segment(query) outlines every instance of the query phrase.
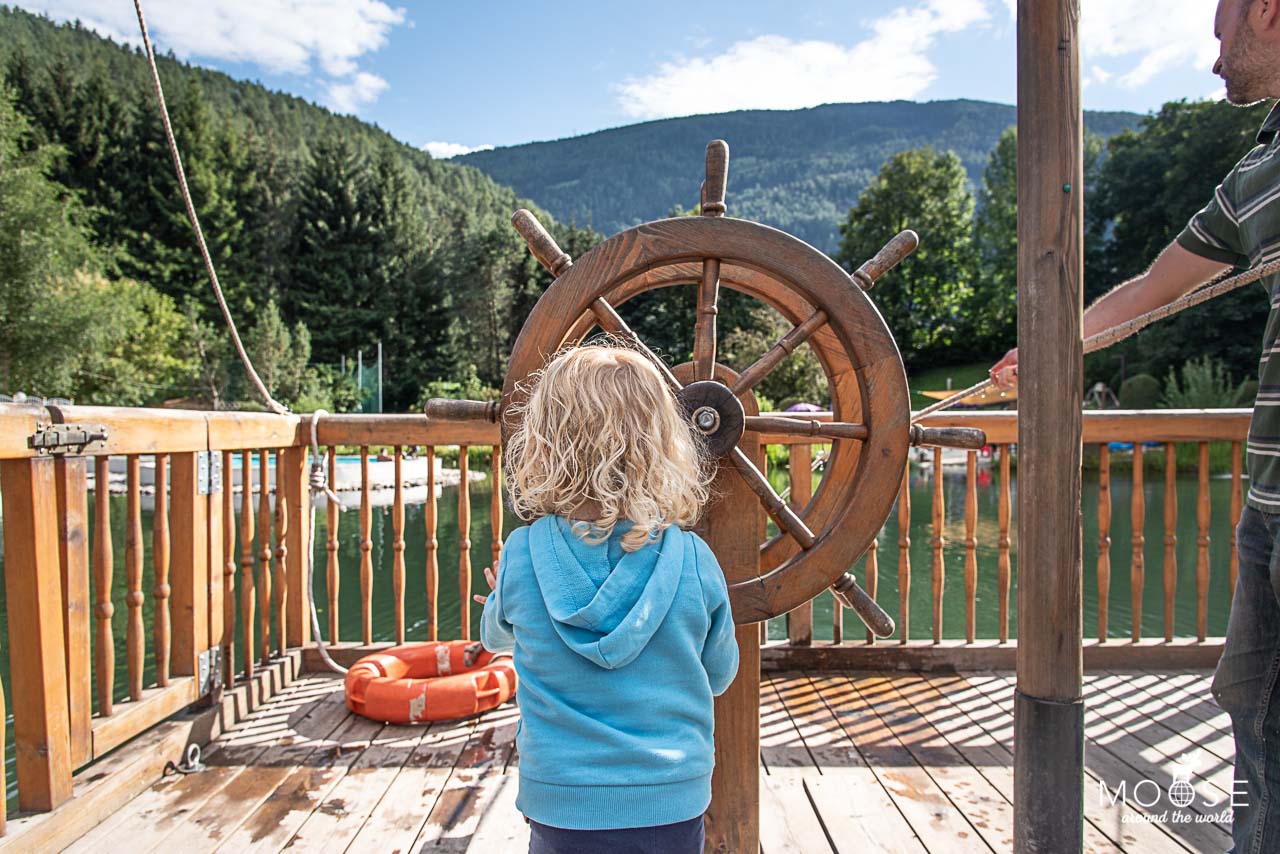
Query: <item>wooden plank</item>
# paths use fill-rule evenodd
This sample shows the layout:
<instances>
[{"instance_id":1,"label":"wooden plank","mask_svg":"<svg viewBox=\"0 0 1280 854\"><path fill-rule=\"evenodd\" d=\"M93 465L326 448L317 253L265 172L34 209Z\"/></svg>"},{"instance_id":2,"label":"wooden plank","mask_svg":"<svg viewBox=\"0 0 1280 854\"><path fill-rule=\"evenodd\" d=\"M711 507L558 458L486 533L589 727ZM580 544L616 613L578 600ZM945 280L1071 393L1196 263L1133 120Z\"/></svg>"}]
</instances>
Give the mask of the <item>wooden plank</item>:
<instances>
[{"instance_id":1,"label":"wooden plank","mask_svg":"<svg viewBox=\"0 0 1280 854\"><path fill-rule=\"evenodd\" d=\"M208 496L199 494L197 456L194 452L173 455L171 462L172 489L170 501L173 531L172 578L172 671L174 675L197 675L199 655L207 648L208 632L208 589L210 572L206 539L208 535Z\"/></svg>"},{"instance_id":2,"label":"wooden plank","mask_svg":"<svg viewBox=\"0 0 1280 854\"><path fill-rule=\"evenodd\" d=\"M243 636L243 656L245 663L245 679L252 679L254 670L253 660L256 648L254 634L256 622L256 603L254 573L255 561L255 533L252 484L253 480L252 451L246 450L241 453L241 470L242 486L240 528L241 621Z\"/></svg>"},{"instance_id":3,"label":"wooden plank","mask_svg":"<svg viewBox=\"0 0 1280 854\"><path fill-rule=\"evenodd\" d=\"M233 460L231 451L222 451L223 482L222 487L222 511L218 520L221 529L219 533L222 542L223 576L222 603L223 607L222 630L222 661L224 688L232 688L235 682L235 628L237 607L235 577L237 562L235 547L235 530L236 520L234 511ZM211 537L214 528L211 502Z\"/></svg>"},{"instance_id":4,"label":"wooden plank","mask_svg":"<svg viewBox=\"0 0 1280 854\"><path fill-rule=\"evenodd\" d=\"M398 644L405 643L405 609L404 594L405 578L404 503L402 477L403 457L403 447L396 445L394 452L394 493L392 517L393 539L392 549L393 553L392 579L395 628L395 639Z\"/></svg>"},{"instance_id":5,"label":"wooden plank","mask_svg":"<svg viewBox=\"0 0 1280 854\"><path fill-rule=\"evenodd\" d=\"M989 763L976 756L969 760L1010 797L1013 791L1012 767L1014 730L1012 717L995 704L968 680L993 679L985 674L966 673L923 677L952 713L949 718L954 728L947 734L951 743L968 752L985 751L990 757ZM1099 778L1092 768L1087 768L1085 778L1087 789L1084 803L1087 822L1085 829L1086 850L1107 851L1117 846L1129 851L1156 852L1180 852L1186 849L1175 838L1155 824L1145 821L1141 812L1122 802L1113 804L1094 796ZM915 704L922 712L933 707L927 702Z\"/></svg>"},{"instance_id":6,"label":"wooden plank","mask_svg":"<svg viewBox=\"0 0 1280 854\"><path fill-rule=\"evenodd\" d=\"M95 444L94 454L141 454L190 452L207 449L207 436L206 413L186 410L91 406L58 406L61 423L83 423L104 425L108 434L106 441Z\"/></svg>"},{"instance_id":7,"label":"wooden plank","mask_svg":"<svg viewBox=\"0 0 1280 854\"><path fill-rule=\"evenodd\" d=\"M1234 763L1235 749L1229 717L1225 713L1197 716L1190 711L1196 706L1196 698L1175 697L1163 690L1163 681L1160 677L1143 672L1125 673L1108 672L1108 675L1124 678L1123 691L1119 698L1140 713L1150 715L1151 719L1162 723L1228 764ZM1207 721L1208 717L1218 718L1217 724ZM1209 688L1207 682L1203 687L1207 697Z\"/></svg>"},{"instance_id":8,"label":"wooden plank","mask_svg":"<svg viewBox=\"0 0 1280 854\"><path fill-rule=\"evenodd\" d=\"M1201 442L1198 447L1197 518L1196 604L1197 639L1203 640L1207 634L1208 589L1210 574L1210 559L1209 550L1210 542L1209 529L1211 518L1211 508L1209 494L1209 444Z\"/></svg>"},{"instance_id":9,"label":"wooden plank","mask_svg":"<svg viewBox=\"0 0 1280 854\"><path fill-rule=\"evenodd\" d=\"M7 403L0 402L0 459L23 459L35 456L35 452L28 444L28 439L36 432L39 425L49 424L49 414L45 407L40 405Z\"/></svg>"},{"instance_id":10,"label":"wooden plank","mask_svg":"<svg viewBox=\"0 0 1280 854\"><path fill-rule=\"evenodd\" d=\"M67 455L56 458L55 467L58 536L64 616L64 646L68 688L69 730L72 768L82 766L92 758L91 718L92 712L90 632L89 545L87 497L87 457Z\"/></svg>"},{"instance_id":11,"label":"wooden plank","mask_svg":"<svg viewBox=\"0 0 1280 854\"><path fill-rule=\"evenodd\" d=\"M789 499L792 508L798 513L802 513L812 497L812 460L811 445L802 443L790 446L788 469L788 477L790 490ZM811 600L792 610L787 616L788 639L791 644L804 646L812 643L813 631L813 604ZM839 602L834 602L832 607L840 609Z\"/></svg>"},{"instance_id":12,"label":"wooden plank","mask_svg":"<svg viewBox=\"0 0 1280 854\"><path fill-rule=\"evenodd\" d=\"M910 489L910 462L904 468L898 496L898 546L899 550L898 573L898 585L900 604L900 614L897 628L900 644L905 645L910 641L910 621L911 558L910 553L911 542L910 533L911 528Z\"/></svg>"},{"instance_id":13,"label":"wooden plank","mask_svg":"<svg viewBox=\"0 0 1280 854\"><path fill-rule=\"evenodd\" d=\"M976 638L976 599L978 566L977 559L977 543L976 532L978 512L977 483L977 453L971 450L967 455L966 465L965 534L965 563L964 567L966 639L972 643Z\"/></svg>"},{"instance_id":14,"label":"wooden plank","mask_svg":"<svg viewBox=\"0 0 1280 854\"><path fill-rule=\"evenodd\" d=\"M500 425L484 421L451 421L435 420L418 415L329 415L321 418L318 427L319 443L323 445L383 445L406 444L441 446L472 445L492 445L500 442Z\"/></svg>"},{"instance_id":15,"label":"wooden plank","mask_svg":"<svg viewBox=\"0 0 1280 854\"><path fill-rule=\"evenodd\" d=\"M349 851L375 854L391 851L410 851L423 828L481 718L433 726L406 761L352 843Z\"/></svg>"},{"instance_id":16,"label":"wooden plank","mask_svg":"<svg viewBox=\"0 0 1280 854\"><path fill-rule=\"evenodd\" d=\"M233 476L229 470L224 470L216 483L212 482L207 504L206 561L208 569L206 599L208 610L206 620L208 631L206 648L218 650L218 660L221 665L226 665L226 641L228 634L234 630L234 608L231 613L232 619L228 624L224 598L226 591L226 558L229 553L231 539L224 528L223 517L232 503L228 500L230 487L224 484ZM208 452L212 481L213 469L222 463L220 452ZM229 667L214 690L220 691L225 680L225 675L230 672Z\"/></svg>"},{"instance_id":17,"label":"wooden plank","mask_svg":"<svg viewBox=\"0 0 1280 854\"><path fill-rule=\"evenodd\" d=\"M263 448L259 453L259 489L257 510L258 542L258 578L257 582L258 602L258 648L256 652L261 663L269 662L272 645L271 623L272 619L272 567L271 562L273 551L271 546L272 532L270 452Z\"/></svg>"},{"instance_id":18,"label":"wooden plank","mask_svg":"<svg viewBox=\"0 0 1280 854\"><path fill-rule=\"evenodd\" d=\"M126 662L129 697L136 702L142 698L142 674L144 662L144 626L142 612L144 597L141 589L143 566L143 553L140 490L140 461L138 455L129 455L126 461L127 473L126 534L125 549L126 593L125 600L127 609L126 632Z\"/></svg>"},{"instance_id":19,"label":"wooden plank","mask_svg":"<svg viewBox=\"0 0 1280 854\"><path fill-rule=\"evenodd\" d=\"M282 416L270 413L259 413L236 411L207 412L208 448L214 450L239 450L251 448L282 447L306 444L309 440L309 423L304 424L301 418L295 415Z\"/></svg>"},{"instance_id":20,"label":"wooden plank","mask_svg":"<svg viewBox=\"0 0 1280 854\"><path fill-rule=\"evenodd\" d=\"M879 682L863 681L858 686L864 700L875 707L881 719L907 751L963 814L982 839L995 851L1009 850L1013 843L1013 818L1012 791L1007 798L969 763L903 695L903 691L916 692L920 688L903 680L900 686L895 677L886 677Z\"/></svg>"},{"instance_id":21,"label":"wooden plank","mask_svg":"<svg viewBox=\"0 0 1280 854\"><path fill-rule=\"evenodd\" d=\"M434 446L426 446L427 467L426 503L424 508L425 560L425 585L427 600L427 640L438 641L438 586L439 582L437 524L437 501L435 483L436 461ZM332 639L337 639L336 631Z\"/></svg>"},{"instance_id":22,"label":"wooden plank","mask_svg":"<svg viewBox=\"0 0 1280 854\"><path fill-rule=\"evenodd\" d=\"M1098 555L1096 564L1098 601L1098 618L1097 629L1099 642L1106 642L1108 635L1108 623L1111 576L1111 565L1110 561L1111 541L1110 533L1111 519L1110 453L1108 444L1101 444L1099 448L1098 503Z\"/></svg>"},{"instance_id":23,"label":"wooden plank","mask_svg":"<svg viewBox=\"0 0 1280 854\"><path fill-rule=\"evenodd\" d=\"M1172 640L1174 633L1174 606L1176 594L1177 570L1177 522L1176 445L1172 443L1165 443L1164 526L1163 583L1164 605L1164 636L1167 641Z\"/></svg>"},{"instance_id":24,"label":"wooden plank","mask_svg":"<svg viewBox=\"0 0 1280 854\"><path fill-rule=\"evenodd\" d=\"M932 523L932 563L931 568L932 594L932 635L935 643L942 641L943 598L945 586L945 514L943 481L942 448L934 448L933 458Z\"/></svg>"},{"instance_id":25,"label":"wooden plank","mask_svg":"<svg viewBox=\"0 0 1280 854\"><path fill-rule=\"evenodd\" d=\"M1144 453L1142 443L1134 443L1131 492L1131 563L1130 567L1131 609L1131 639L1137 643L1142 637L1143 592L1145 576L1145 533Z\"/></svg>"},{"instance_id":26,"label":"wooden plank","mask_svg":"<svg viewBox=\"0 0 1280 854\"><path fill-rule=\"evenodd\" d=\"M94 719L92 729L93 758L100 758L108 752L186 707L198 699L199 691L194 677L178 677L171 680L168 686L142 690L136 700L117 704L111 717Z\"/></svg>"},{"instance_id":27,"label":"wooden plank","mask_svg":"<svg viewBox=\"0 0 1280 854\"><path fill-rule=\"evenodd\" d=\"M131 847L142 850L151 842L162 838L192 815L201 811L207 802L218 795L227 782L242 770L243 766L226 762L219 752L221 745L226 743L230 732L204 749L203 758L208 767L201 773L190 775L172 774L162 777L147 789L131 799L125 807L113 813L68 848L68 853L103 851L124 838L129 840ZM292 698L305 695L305 682L295 682L276 698L273 706L297 706L290 702ZM260 745L257 757L261 755L278 740Z\"/></svg>"},{"instance_id":28,"label":"wooden plank","mask_svg":"<svg viewBox=\"0 0 1280 854\"><path fill-rule=\"evenodd\" d=\"M286 475L283 451L276 451L274 455L276 474L275 503L274 510L276 545L274 552L273 599L277 628L274 648L282 654L288 645L286 636L288 623L290 574L289 565L292 561L289 552L290 511L285 480Z\"/></svg>"},{"instance_id":29,"label":"wooden plank","mask_svg":"<svg viewBox=\"0 0 1280 854\"><path fill-rule=\"evenodd\" d=\"M207 850L246 851L278 851L286 847L291 837L383 726L348 713L335 690L335 698L318 702L312 711L313 721L304 720L292 727L298 734L267 753L262 762L249 763L255 747L253 741L228 748L244 757L245 769L230 781L220 796L203 815L194 817L169 838L200 838ZM270 730L266 738L275 738Z\"/></svg>"},{"instance_id":30,"label":"wooden plank","mask_svg":"<svg viewBox=\"0 0 1280 854\"><path fill-rule=\"evenodd\" d=\"M180 759L189 743L206 743L289 682L299 660L292 655L260 673L256 682L242 683L224 695L221 703L192 715L186 715L163 722L75 776L73 799L54 812L25 815L10 821L7 836L0 837L0 853L61 850L120 810L132 799L158 780L167 761Z\"/></svg>"},{"instance_id":31,"label":"wooden plank","mask_svg":"<svg viewBox=\"0 0 1280 854\"><path fill-rule=\"evenodd\" d=\"M470 552L472 543L471 538L471 512L469 466L469 448L462 445L459 449L459 463L460 481L458 491L458 505L457 514L459 559L458 572L460 639L469 640L471 635L471 592L472 574Z\"/></svg>"},{"instance_id":32,"label":"wooden plank","mask_svg":"<svg viewBox=\"0 0 1280 854\"><path fill-rule=\"evenodd\" d=\"M479 820L468 850L478 852L519 852L528 850L530 833L530 827L522 814L517 809L515 803L518 790L518 774L507 773L493 779L490 800ZM352 850L374 850L362 848Z\"/></svg>"},{"instance_id":33,"label":"wooden plank","mask_svg":"<svg viewBox=\"0 0 1280 854\"><path fill-rule=\"evenodd\" d=\"M373 578L371 529L372 525L372 511L369 474L368 447L363 445L359 451L361 471L360 504L360 584L362 631L362 641L367 644L372 643L372 590Z\"/></svg>"},{"instance_id":34,"label":"wooden plank","mask_svg":"<svg viewBox=\"0 0 1280 854\"><path fill-rule=\"evenodd\" d=\"M410 756L430 732L427 727L386 725L359 755L344 774L316 804L315 808L289 840L288 845L302 850L345 850L364 825Z\"/></svg>"},{"instance_id":35,"label":"wooden plank","mask_svg":"<svg viewBox=\"0 0 1280 854\"><path fill-rule=\"evenodd\" d=\"M1178 705L1182 711L1191 716L1211 724L1219 731L1231 733L1232 723L1228 714L1218 705L1211 692L1212 671L1197 671L1187 672L1167 669L1145 670L1139 680L1150 680L1153 685L1158 686L1158 694L1172 704Z\"/></svg>"},{"instance_id":36,"label":"wooden plank","mask_svg":"<svg viewBox=\"0 0 1280 854\"><path fill-rule=\"evenodd\" d=\"M1186 442L1242 441L1246 440L1252 409L1233 409L1229 410L1096 410L1082 411L1082 442L1093 444L1121 441ZM1018 410L999 412L938 412L919 421L922 427L970 427L985 430L989 444L1003 444L1017 442ZM806 419L823 420L823 413L806 413ZM781 443L782 437L771 437L766 437L771 444Z\"/></svg>"},{"instance_id":37,"label":"wooden plank","mask_svg":"<svg viewBox=\"0 0 1280 854\"><path fill-rule=\"evenodd\" d=\"M339 503L326 498L326 575L329 629L328 643L339 643L340 636L339 591L340 587L339 542L339 519L342 509ZM336 481L336 448L330 446L327 450L328 481L332 486ZM429 502L432 486L430 472L428 478L428 490Z\"/></svg>"},{"instance_id":38,"label":"wooden plank","mask_svg":"<svg viewBox=\"0 0 1280 854\"><path fill-rule=\"evenodd\" d=\"M1132 800L1133 788L1144 780L1161 781L1169 777L1169 773L1141 757L1143 745L1131 736L1126 735L1105 743L1094 737L1099 728L1096 722L1098 711L1091 708L1086 718L1086 767L1094 772L1095 779L1105 781L1110 792L1124 782ZM1193 850L1211 851L1226 850L1230 847L1229 832L1215 823L1195 820L1196 811L1170 806L1163 797L1155 811L1182 814L1186 819L1156 824ZM969 677L968 682L981 690L1007 714L1012 715L1013 682L1009 673L996 673L984 680ZM1103 797L1099 788L1090 793L1093 798ZM1139 803L1137 807L1148 813Z\"/></svg>"},{"instance_id":39,"label":"wooden plank","mask_svg":"<svg viewBox=\"0 0 1280 854\"><path fill-rule=\"evenodd\" d=\"M805 772L797 768L780 768L768 774L761 773L760 780L761 805L760 832L760 846L765 854L812 854L834 850L807 794L804 783ZM817 776L816 771L809 771L810 776Z\"/></svg>"},{"instance_id":40,"label":"wooden plank","mask_svg":"<svg viewBox=\"0 0 1280 854\"><path fill-rule=\"evenodd\" d=\"M19 789L19 808L25 810L51 810L72 797L72 767L64 629L54 460L50 457L0 461L0 488L4 510L4 577L8 623L10 675L14 743Z\"/></svg>"},{"instance_id":41,"label":"wooden plank","mask_svg":"<svg viewBox=\"0 0 1280 854\"><path fill-rule=\"evenodd\" d=\"M518 715L515 706L507 705L482 716L472 737L458 759L453 772L432 809L414 844L417 849L429 847L433 850L461 853L467 851L481 815L495 791L494 781L503 774L514 744Z\"/></svg>"},{"instance_id":42,"label":"wooden plank","mask_svg":"<svg viewBox=\"0 0 1280 854\"><path fill-rule=\"evenodd\" d=\"M986 852L991 850L965 816L919 765L860 692L861 683L875 684L884 680L883 676L842 676L811 674L809 679L839 725L868 763L926 849L951 852L970 851Z\"/></svg>"},{"instance_id":43,"label":"wooden plank","mask_svg":"<svg viewBox=\"0 0 1280 854\"><path fill-rule=\"evenodd\" d=\"M817 766L818 774L804 775L804 786L829 840L838 852L925 852L924 847L885 789L831 714L806 676L772 677L762 688L762 697L780 698L792 724Z\"/></svg>"}]
</instances>

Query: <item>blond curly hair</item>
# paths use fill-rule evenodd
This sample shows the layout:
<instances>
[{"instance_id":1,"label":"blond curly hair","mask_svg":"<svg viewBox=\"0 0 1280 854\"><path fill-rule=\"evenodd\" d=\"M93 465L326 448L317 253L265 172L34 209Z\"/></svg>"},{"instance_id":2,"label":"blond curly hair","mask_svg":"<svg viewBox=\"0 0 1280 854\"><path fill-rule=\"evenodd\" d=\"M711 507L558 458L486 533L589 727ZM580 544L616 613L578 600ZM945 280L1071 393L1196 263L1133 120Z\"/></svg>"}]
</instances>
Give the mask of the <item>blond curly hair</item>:
<instances>
[{"instance_id":1,"label":"blond curly hair","mask_svg":"<svg viewBox=\"0 0 1280 854\"><path fill-rule=\"evenodd\" d=\"M582 524L577 532L588 542L600 543L609 537L618 521L628 520L634 525L621 537L624 550L638 550L670 526L689 527L696 521L709 495L710 470L701 443L662 376L645 355L615 343L575 346L560 353L531 378L527 398L509 408L505 416L513 426L504 455L510 499L516 514L526 521L547 515L569 516L585 507L598 509L598 518Z\"/></svg>"}]
</instances>

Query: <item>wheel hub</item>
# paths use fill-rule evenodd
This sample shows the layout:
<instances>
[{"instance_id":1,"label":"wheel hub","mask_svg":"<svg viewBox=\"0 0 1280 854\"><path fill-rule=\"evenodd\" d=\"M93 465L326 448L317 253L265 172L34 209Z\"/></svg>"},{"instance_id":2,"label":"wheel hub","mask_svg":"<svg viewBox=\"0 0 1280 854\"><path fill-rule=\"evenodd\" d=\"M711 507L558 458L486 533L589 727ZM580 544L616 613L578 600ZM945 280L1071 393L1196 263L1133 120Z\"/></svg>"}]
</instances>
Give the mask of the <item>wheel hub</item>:
<instances>
[{"instance_id":1,"label":"wheel hub","mask_svg":"<svg viewBox=\"0 0 1280 854\"><path fill-rule=\"evenodd\" d=\"M708 452L714 457L721 457L733 449L741 438L745 428L745 414L742 404L727 386L719 382L705 380L687 384L677 395L677 399L699 435L703 437Z\"/></svg>"}]
</instances>

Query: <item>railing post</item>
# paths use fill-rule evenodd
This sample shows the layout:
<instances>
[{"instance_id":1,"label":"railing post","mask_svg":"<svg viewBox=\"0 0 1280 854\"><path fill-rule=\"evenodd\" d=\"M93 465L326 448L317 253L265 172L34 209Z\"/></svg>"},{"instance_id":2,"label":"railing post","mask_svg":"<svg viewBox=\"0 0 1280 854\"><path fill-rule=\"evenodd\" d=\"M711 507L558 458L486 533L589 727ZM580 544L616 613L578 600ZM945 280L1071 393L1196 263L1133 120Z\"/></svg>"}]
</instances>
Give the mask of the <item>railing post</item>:
<instances>
[{"instance_id":1,"label":"railing post","mask_svg":"<svg viewBox=\"0 0 1280 854\"><path fill-rule=\"evenodd\" d=\"M172 673L177 676L199 674L199 656L208 648L208 590L210 570L208 563L208 496L200 493L197 452L175 453L171 459L171 497L172 545L171 568L172 624Z\"/></svg>"},{"instance_id":2,"label":"railing post","mask_svg":"<svg viewBox=\"0 0 1280 854\"><path fill-rule=\"evenodd\" d=\"M46 458L0 460L0 487L4 512L5 585L8 622L15 747L21 809L48 811L69 800L72 794L72 766L63 617L54 459ZM103 480L96 488L106 488Z\"/></svg>"},{"instance_id":3,"label":"railing post","mask_svg":"<svg viewBox=\"0 0 1280 854\"><path fill-rule=\"evenodd\" d=\"M790 453L788 471L790 490L790 504L797 513L801 513L810 500L812 491L811 446L807 444L794 444L789 446ZM813 604L811 599L790 611L787 616L788 641L794 646L808 646L812 644L813 630ZM839 602L833 601L833 608L838 614L841 607Z\"/></svg>"},{"instance_id":4,"label":"railing post","mask_svg":"<svg viewBox=\"0 0 1280 854\"><path fill-rule=\"evenodd\" d=\"M287 593L285 638L287 647L301 647L310 642L309 592L306 588L306 560L314 561L311 540L311 496L309 486L309 449L304 446L286 448L281 457L287 516L286 541L288 560L286 571Z\"/></svg>"},{"instance_id":5,"label":"railing post","mask_svg":"<svg viewBox=\"0 0 1280 854\"><path fill-rule=\"evenodd\" d=\"M89 585L89 547L87 493L87 457L70 455L56 458L55 469L62 590L65 619L64 628L65 655L68 686L69 727L72 767L78 767L92 760L91 656L90 652L91 612Z\"/></svg>"}]
</instances>

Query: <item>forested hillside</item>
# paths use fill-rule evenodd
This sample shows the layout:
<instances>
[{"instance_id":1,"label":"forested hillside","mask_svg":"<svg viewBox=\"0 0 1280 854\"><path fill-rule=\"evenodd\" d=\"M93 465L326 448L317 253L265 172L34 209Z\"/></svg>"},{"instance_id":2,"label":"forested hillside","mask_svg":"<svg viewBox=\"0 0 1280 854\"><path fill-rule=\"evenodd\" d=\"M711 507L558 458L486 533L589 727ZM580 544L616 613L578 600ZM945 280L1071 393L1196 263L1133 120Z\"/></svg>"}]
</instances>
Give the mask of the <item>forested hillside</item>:
<instances>
[{"instance_id":1,"label":"forested hillside","mask_svg":"<svg viewBox=\"0 0 1280 854\"><path fill-rule=\"evenodd\" d=\"M332 366L384 342L387 408L411 407L428 381L478 378L492 385L501 377L507 351L526 311L548 282L508 224L512 210L527 203L474 168L434 159L371 126L289 96L168 58L161 61L161 74L193 192L229 301L278 396L295 403L351 404L352 391ZM151 402L168 397L192 397L220 405L250 397L239 378L182 208L142 54L77 26L61 26L22 11L0 7L0 82L8 108L0 108L0 143L10 151L1 202L15 212L18 199L49 216L63 246L22 244L11 260L27 276L7 275L0 305L0 338L9 330L0 365L0 391L69 396L85 402ZM137 337L122 334L124 327L170 330L147 346L170 357L163 372L147 372ZM119 310L121 287L143 295L135 313L96 327L91 320ZM593 238L584 232L561 229L543 217L575 253ZM50 343L36 352L17 352L13 343L29 335ZM38 277L55 269L63 272L52 289ZM89 351L114 353L112 359L89 358ZM82 251L62 251L68 243L83 243ZM59 341L74 345L53 357ZM97 300L101 311L83 311Z\"/></svg>"},{"instance_id":2,"label":"forested hillside","mask_svg":"<svg viewBox=\"0 0 1280 854\"><path fill-rule=\"evenodd\" d=\"M654 121L555 141L533 143L468 154L456 160L478 167L498 181L537 201L561 221L578 223L607 234L668 214L674 206L695 207L705 143L719 136L731 146L729 214L752 219L786 230L831 253L840 244L839 225L888 157L902 150L928 145L957 155L973 189L979 186L988 157L1002 131L1016 121L1015 107L975 101L957 100L926 103L899 102L826 105L810 109L786 111L753 110ZM1135 126L1141 117L1133 113L1087 112L1086 130L1103 138Z\"/></svg>"}]
</instances>

